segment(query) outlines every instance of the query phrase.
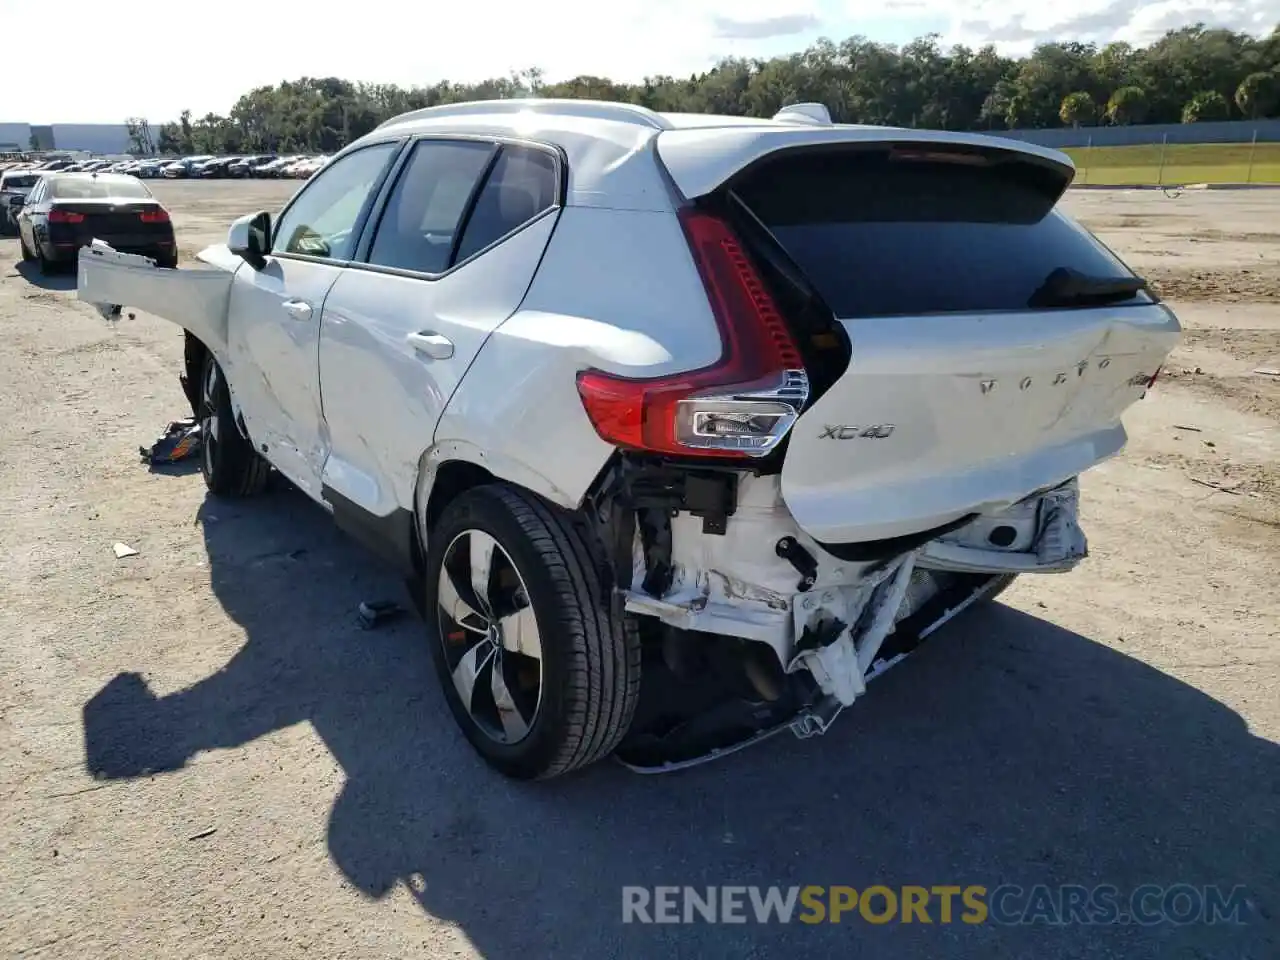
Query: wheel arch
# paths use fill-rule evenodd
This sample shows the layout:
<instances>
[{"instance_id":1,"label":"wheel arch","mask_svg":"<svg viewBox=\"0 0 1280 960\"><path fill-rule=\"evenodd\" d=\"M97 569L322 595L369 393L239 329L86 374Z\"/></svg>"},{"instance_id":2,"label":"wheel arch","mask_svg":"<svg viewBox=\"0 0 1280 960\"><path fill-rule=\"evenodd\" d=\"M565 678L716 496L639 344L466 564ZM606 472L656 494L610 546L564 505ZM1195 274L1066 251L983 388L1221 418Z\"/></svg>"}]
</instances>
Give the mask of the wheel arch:
<instances>
[{"instance_id":1,"label":"wheel arch","mask_svg":"<svg viewBox=\"0 0 1280 960\"><path fill-rule=\"evenodd\" d=\"M205 360L209 352L207 346L197 337L189 331L184 330L184 370L179 379L183 390L191 407L193 415L199 416L200 392L200 380L204 367Z\"/></svg>"},{"instance_id":2,"label":"wheel arch","mask_svg":"<svg viewBox=\"0 0 1280 960\"><path fill-rule=\"evenodd\" d=\"M238 401L235 389L227 369L227 364L191 331L183 329L184 343L184 370L179 378L181 386L194 415L198 417L201 400L201 379L206 358L211 355L215 357L222 368L235 418L235 424L241 436L248 441L252 442L244 417L243 409Z\"/></svg>"},{"instance_id":3,"label":"wheel arch","mask_svg":"<svg viewBox=\"0 0 1280 960\"><path fill-rule=\"evenodd\" d=\"M418 563L425 554L431 525L451 501L468 490L483 484L503 481L531 492L556 505L572 510L581 506L582 498L561 489L536 469L509 457L483 449L467 441L451 440L437 443L424 452L419 459L414 495L415 556Z\"/></svg>"}]
</instances>

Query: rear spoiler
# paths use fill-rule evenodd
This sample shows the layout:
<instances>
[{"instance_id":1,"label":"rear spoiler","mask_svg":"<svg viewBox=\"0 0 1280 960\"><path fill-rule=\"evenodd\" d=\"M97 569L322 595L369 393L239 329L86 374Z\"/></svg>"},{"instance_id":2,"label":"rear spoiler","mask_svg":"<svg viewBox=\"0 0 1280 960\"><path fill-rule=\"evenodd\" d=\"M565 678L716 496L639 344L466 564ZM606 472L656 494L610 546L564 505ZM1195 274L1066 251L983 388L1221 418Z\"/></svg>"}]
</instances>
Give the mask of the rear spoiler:
<instances>
[{"instance_id":1,"label":"rear spoiler","mask_svg":"<svg viewBox=\"0 0 1280 960\"><path fill-rule=\"evenodd\" d=\"M982 157L1001 162L1022 161L1045 170L1056 189L1055 202L1074 180L1075 166L1065 153L1014 139L974 134L886 127L843 125L829 127L792 125L776 126L765 123L755 126L664 129L656 138L657 153L677 187L686 198L697 198L711 193L755 165L781 152L850 148L898 148L926 153L931 150Z\"/></svg>"}]
</instances>

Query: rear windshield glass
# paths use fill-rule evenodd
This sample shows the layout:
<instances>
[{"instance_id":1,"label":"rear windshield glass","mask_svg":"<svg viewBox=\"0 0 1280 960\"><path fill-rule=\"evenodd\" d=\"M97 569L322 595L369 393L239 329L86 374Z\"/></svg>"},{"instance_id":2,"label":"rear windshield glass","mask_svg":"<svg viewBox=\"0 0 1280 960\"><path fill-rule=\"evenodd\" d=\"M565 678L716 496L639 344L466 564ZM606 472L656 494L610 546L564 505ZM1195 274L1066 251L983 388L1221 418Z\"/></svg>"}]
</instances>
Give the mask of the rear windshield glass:
<instances>
[{"instance_id":1,"label":"rear windshield glass","mask_svg":"<svg viewBox=\"0 0 1280 960\"><path fill-rule=\"evenodd\" d=\"M1027 309L1032 296L1057 267L1099 278L1128 278L1134 276L1118 259L1074 222L1052 208L1055 176L1025 164L981 166L916 159L891 159L888 150L781 158L733 187L737 196L772 233L839 318ZM1151 302L1145 294L1137 293L1127 302Z\"/></svg>"},{"instance_id":2,"label":"rear windshield glass","mask_svg":"<svg viewBox=\"0 0 1280 960\"><path fill-rule=\"evenodd\" d=\"M136 179L123 177L95 178L62 177L52 179L50 185L50 198L55 199L150 199L152 195L142 183Z\"/></svg>"},{"instance_id":3,"label":"rear windshield glass","mask_svg":"<svg viewBox=\"0 0 1280 960\"><path fill-rule=\"evenodd\" d=\"M38 175L8 175L3 178L2 183L3 188L9 189L28 188L33 186L39 178Z\"/></svg>"}]
</instances>

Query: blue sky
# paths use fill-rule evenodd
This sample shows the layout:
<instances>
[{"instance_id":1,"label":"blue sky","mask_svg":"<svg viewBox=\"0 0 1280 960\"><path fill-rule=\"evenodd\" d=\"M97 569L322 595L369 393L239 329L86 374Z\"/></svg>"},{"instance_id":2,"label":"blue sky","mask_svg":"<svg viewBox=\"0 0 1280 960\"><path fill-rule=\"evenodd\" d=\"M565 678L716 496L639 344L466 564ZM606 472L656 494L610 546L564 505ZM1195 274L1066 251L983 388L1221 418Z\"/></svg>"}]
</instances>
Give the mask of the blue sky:
<instances>
[{"instance_id":1,"label":"blue sky","mask_svg":"<svg viewBox=\"0 0 1280 960\"><path fill-rule=\"evenodd\" d=\"M504 0L433 4L403 0L303 0L252 5L203 4L185 0L144 9L95 0L61 0L56 4L58 69L50 70L48 44L10 43L4 56L7 77L40 78L40 84L7 84L0 120L37 123L116 122L138 114L158 125L188 107L196 115L227 111L242 91L306 75L414 85L445 79L472 81L536 65L552 81L586 73L633 81L657 73L680 75L704 69L723 55L768 56L798 50L822 35L838 40L854 34L899 44L930 31L942 34L944 42L995 43L1006 52L1024 53L1037 41L1060 39L1149 41L1170 27L1200 21L1263 33L1280 20L1280 0L1081 0L1055 5L1036 0L756 0ZM12 28L25 18L5 18Z\"/></svg>"}]
</instances>

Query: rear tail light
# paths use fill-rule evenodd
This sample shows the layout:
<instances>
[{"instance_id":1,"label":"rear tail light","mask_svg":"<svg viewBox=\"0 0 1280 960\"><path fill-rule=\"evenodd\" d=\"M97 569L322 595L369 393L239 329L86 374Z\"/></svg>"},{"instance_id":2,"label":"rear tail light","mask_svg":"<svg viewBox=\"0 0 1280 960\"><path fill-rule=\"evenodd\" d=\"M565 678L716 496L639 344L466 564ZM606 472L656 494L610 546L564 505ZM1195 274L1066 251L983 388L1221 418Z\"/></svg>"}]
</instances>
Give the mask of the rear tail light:
<instances>
[{"instance_id":1,"label":"rear tail light","mask_svg":"<svg viewBox=\"0 0 1280 960\"><path fill-rule=\"evenodd\" d=\"M49 211L48 220L51 223L79 223L83 222L85 218L83 214L54 208Z\"/></svg>"},{"instance_id":2,"label":"rear tail light","mask_svg":"<svg viewBox=\"0 0 1280 960\"><path fill-rule=\"evenodd\" d=\"M677 456L758 457L768 454L787 434L808 397L809 387L800 352L765 285L725 220L689 207L681 211L680 220L720 332L723 355L713 366L658 379L631 379L593 370L580 372L576 383L585 409L598 434L608 442L621 447Z\"/></svg>"},{"instance_id":3,"label":"rear tail light","mask_svg":"<svg viewBox=\"0 0 1280 960\"><path fill-rule=\"evenodd\" d=\"M170 217L166 210L161 209L144 211L140 213L140 220L144 223L170 223Z\"/></svg>"}]
</instances>

